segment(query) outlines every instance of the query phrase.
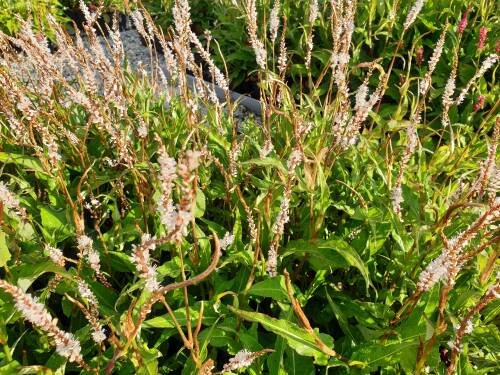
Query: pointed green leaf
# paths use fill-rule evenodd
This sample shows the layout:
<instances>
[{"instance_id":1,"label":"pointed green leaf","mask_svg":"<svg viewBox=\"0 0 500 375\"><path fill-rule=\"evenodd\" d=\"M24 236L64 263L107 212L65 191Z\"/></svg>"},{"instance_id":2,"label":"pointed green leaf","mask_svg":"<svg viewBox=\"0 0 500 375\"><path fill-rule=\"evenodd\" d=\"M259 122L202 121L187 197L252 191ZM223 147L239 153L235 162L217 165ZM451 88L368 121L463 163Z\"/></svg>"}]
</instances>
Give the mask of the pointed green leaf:
<instances>
[{"instance_id":1,"label":"pointed green leaf","mask_svg":"<svg viewBox=\"0 0 500 375\"><path fill-rule=\"evenodd\" d=\"M52 239L57 242L59 242L71 236L74 232L68 210L57 210L51 207L41 205L40 208L41 219L42 225L42 229L47 237Z\"/></svg>"},{"instance_id":2,"label":"pointed green leaf","mask_svg":"<svg viewBox=\"0 0 500 375\"><path fill-rule=\"evenodd\" d=\"M229 306L227 307L236 315L245 320L259 323L266 329L284 338L290 347L294 349L299 355L310 357L314 357L316 363L320 365L325 365L328 361L329 356L320 350L313 335L302 328L291 322L274 318L264 314L251 311L240 310ZM329 335L319 334L321 340L327 345L333 346L333 340Z\"/></svg>"},{"instance_id":3,"label":"pointed green leaf","mask_svg":"<svg viewBox=\"0 0 500 375\"><path fill-rule=\"evenodd\" d=\"M6 164L11 163L16 164L20 166L25 168L26 170L30 170L45 174L45 172L39 159L34 157L20 154L16 154L11 152L0 152L0 161Z\"/></svg>"},{"instance_id":4,"label":"pointed green leaf","mask_svg":"<svg viewBox=\"0 0 500 375\"><path fill-rule=\"evenodd\" d=\"M281 161L277 159L269 157L264 157L266 158L252 159L239 163L242 165L255 165L263 167L272 167L277 169L284 173L287 173L287 169L286 169Z\"/></svg>"},{"instance_id":5,"label":"pointed green leaf","mask_svg":"<svg viewBox=\"0 0 500 375\"><path fill-rule=\"evenodd\" d=\"M8 248L6 240L6 236L4 232L0 230L0 267L2 267L6 265L6 263L10 260L11 256L11 255Z\"/></svg>"},{"instance_id":6,"label":"pointed green leaf","mask_svg":"<svg viewBox=\"0 0 500 375\"><path fill-rule=\"evenodd\" d=\"M372 283L369 276L369 272L367 267L355 249L346 242L340 239L332 239L328 240L323 240L309 241L299 240L290 242L282 253L284 257L291 255L300 255L309 254L308 261L316 270L342 268L346 268L352 266L358 269L362 275L365 281L367 290Z\"/></svg>"},{"instance_id":7,"label":"pointed green leaf","mask_svg":"<svg viewBox=\"0 0 500 375\"><path fill-rule=\"evenodd\" d=\"M371 341L358 346L351 356L351 361L362 361L366 367L365 371L374 371L380 366L385 366L391 363L400 363L401 354L411 352L417 349L419 345L418 340L408 342L398 342L386 343L383 345L378 341Z\"/></svg>"},{"instance_id":8,"label":"pointed green leaf","mask_svg":"<svg viewBox=\"0 0 500 375\"><path fill-rule=\"evenodd\" d=\"M11 272L18 272L18 278L17 285L24 291L26 291L36 279L46 272L52 272L56 274L60 275L69 279L73 279L74 275L67 271L63 268L50 261L46 261L33 264L23 264L17 268L13 268Z\"/></svg>"},{"instance_id":9,"label":"pointed green leaf","mask_svg":"<svg viewBox=\"0 0 500 375\"><path fill-rule=\"evenodd\" d=\"M281 275L276 277L270 278L255 284L249 289L249 294L259 296L272 298L278 301L285 301L289 298L286 289L285 280L284 276Z\"/></svg>"}]
</instances>

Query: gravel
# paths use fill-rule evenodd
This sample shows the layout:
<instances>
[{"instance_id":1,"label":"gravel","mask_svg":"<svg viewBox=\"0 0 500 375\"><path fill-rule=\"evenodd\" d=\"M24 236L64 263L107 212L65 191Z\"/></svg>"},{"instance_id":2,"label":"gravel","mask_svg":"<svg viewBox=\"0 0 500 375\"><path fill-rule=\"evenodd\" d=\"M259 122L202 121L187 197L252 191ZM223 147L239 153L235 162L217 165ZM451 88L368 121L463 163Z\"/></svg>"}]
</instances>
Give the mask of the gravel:
<instances>
[{"instance_id":1,"label":"gravel","mask_svg":"<svg viewBox=\"0 0 500 375\"><path fill-rule=\"evenodd\" d=\"M151 60L150 53L148 47L142 43L142 39L136 30L132 28L128 28L120 32L122 42L127 61L130 67L134 72L141 68L146 70ZM245 106L240 104L234 111L234 116L239 126L245 119L251 119L260 125L262 121L260 113L256 113ZM103 37L99 37L107 55L109 53L106 47L106 42ZM247 96L243 96L241 99L248 101L250 100L254 102L254 108L255 106L255 101ZM84 39L84 35L82 32L82 37L84 41L84 45L88 46L88 42ZM232 94L233 99L237 96L242 94L234 93ZM200 108L203 112L207 111L204 108ZM161 62L162 56L158 56Z\"/></svg>"}]
</instances>

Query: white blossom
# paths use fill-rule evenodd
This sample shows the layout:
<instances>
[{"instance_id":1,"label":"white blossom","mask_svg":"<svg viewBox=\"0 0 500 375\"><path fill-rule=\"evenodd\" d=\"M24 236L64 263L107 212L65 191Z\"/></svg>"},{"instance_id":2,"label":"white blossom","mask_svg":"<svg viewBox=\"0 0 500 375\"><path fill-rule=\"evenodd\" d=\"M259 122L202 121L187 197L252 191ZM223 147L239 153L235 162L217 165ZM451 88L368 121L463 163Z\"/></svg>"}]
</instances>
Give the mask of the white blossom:
<instances>
[{"instance_id":1,"label":"white blossom","mask_svg":"<svg viewBox=\"0 0 500 375\"><path fill-rule=\"evenodd\" d=\"M226 250L227 248L231 246L234 241L234 235L230 232L226 232L224 236L220 242L220 246L222 250Z\"/></svg>"},{"instance_id":2,"label":"white blossom","mask_svg":"<svg viewBox=\"0 0 500 375\"><path fill-rule=\"evenodd\" d=\"M35 326L46 332L49 336L53 337L56 344L56 352L60 355L67 358L71 361L80 363L84 360L81 354L81 346L79 341L71 333L65 332L58 328L56 324L57 320L52 317L43 304L39 302L29 294L25 293L19 288L0 279L0 288L11 294L15 302L16 309L20 311L24 318Z\"/></svg>"},{"instance_id":3,"label":"white blossom","mask_svg":"<svg viewBox=\"0 0 500 375\"><path fill-rule=\"evenodd\" d=\"M267 58L267 54L266 50L262 41L257 39L253 39L251 42L256 56L256 61L259 66L262 70L266 70Z\"/></svg>"},{"instance_id":4,"label":"white blossom","mask_svg":"<svg viewBox=\"0 0 500 375\"><path fill-rule=\"evenodd\" d=\"M150 37L146 31L144 27L144 18L142 14L139 10L134 10L130 15L131 18L137 31L144 39L144 40L149 41Z\"/></svg>"},{"instance_id":5,"label":"white blossom","mask_svg":"<svg viewBox=\"0 0 500 375\"><path fill-rule=\"evenodd\" d=\"M273 45L275 41L276 40L279 26L279 20L280 4L280 0L275 0L274 3L273 7L270 14L269 21L269 26L270 38Z\"/></svg>"},{"instance_id":6,"label":"white blossom","mask_svg":"<svg viewBox=\"0 0 500 375\"><path fill-rule=\"evenodd\" d=\"M289 204L290 202L288 197L284 197L282 201L280 206L280 210L276 218L275 224L274 224L273 228L273 232L280 234L283 234L284 230L284 225L289 222Z\"/></svg>"},{"instance_id":7,"label":"white blossom","mask_svg":"<svg viewBox=\"0 0 500 375\"><path fill-rule=\"evenodd\" d=\"M77 283L79 294L88 301L89 305L92 306L93 309L97 310L99 305L96 297L92 291L90 289L88 285L84 280L80 279Z\"/></svg>"},{"instance_id":8,"label":"white blossom","mask_svg":"<svg viewBox=\"0 0 500 375\"><path fill-rule=\"evenodd\" d=\"M318 15L318 0L312 0L310 7L309 17L310 29L310 30L307 37L307 49L306 53L305 64L308 68L310 67L311 59L311 54L313 47L314 28L314 24Z\"/></svg>"},{"instance_id":9,"label":"white blossom","mask_svg":"<svg viewBox=\"0 0 500 375\"><path fill-rule=\"evenodd\" d=\"M250 38L250 42L256 56L256 61L259 66L262 70L266 70L267 58L267 52L264 45L261 40L258 39L257 32L258 29L257 24L257 19L256 0L247 0L247 13L248 27Z\"/></svg>"},{"instance_id":10,"label":"white blossom","mask_svg":"<svg viewBox=\"0 0 500 375\"><path fill-rule=\"evenodd\" d=\"M92 338L94 341L94 342L98 343L98 344L102 342L106 339L106 335L102 326L100 330L93 330L92 334Z\"/></svg>"},{"instance_id":11,"label":"white blossom","mask_svg":"<svg viewBox=\"0 0 500 375\"><path fill-rule=\"evenodd\" d=\"M483 62L480 68L473 77L468 83L465 88L463 88L460 94L455 101L455 104L458 105L462 103L471 87L479 78L483 76L485 72L491 68L497 62L498 58L497 54L493 53L488 56Z\"/></svg>"},{"instance_id":12,"label":"white blossom","mask_svg":"<svg viewBox=\"0 0 500 375\"><path fill-rule=\"evenodd\" d=\"M85 257L91 268L99 274L100 274L100 256L98 252L93 248L93 240L89 237L85 235L80 235L77 239L77 246L79 250L79 257Z\"/></svg>"},{"instance_id":13,"label":"white blossom","mask_svg":"<svg viewBox=\"0 0 500 375\"><path fill-rule=\"evenodd\" d=\"M455 87L455 73L454 75L453 71L448 80L443 93L442 101L444 106L450 106L453 102L452 97L454 93Z\"/></svg>"},{"instance_id":14,"label":"white blossom","mask_svg":"<svg viewBox=\"0 0 500 375\"><path fill-rule=\"evenodd\" d=\"M177 220L177 213L173 202L171 198L171 195L175 180L177 177L176 167L177 163L171 156L170 158L163 147L160 151L160 155L158 158L158 162L160 165L160 172L159 179L161 182L161 196L159 200L157 210L160 215L160 220L170 234L175 229Z\"/></svg>"},{"instance_id":15,"label":"white blossom","mask_svg":"<svg viewBox=\"0 0 500 375\"><path fill-rule=\"evenodd\" d=\"M274 149L274 147L271 141L270 140L266 140L263 147L260 152L260 157L263 158L267 157Z\"/></svg>"},{"instance_id":16,"label":"white blossom","mask_svg":"<svg viewBox=\"0 0 500 375\"><path fill-rule=\"evenodd\" d=\"M89 248L91 248L93 244L93 240L89 237L85 235L82 235L77 238L77 242L79 250L84 251L82 252L88 251Z\"/></svg>"},{"instance_id":17,"label":"white blossom","mask_svg":"<svg viewBox=\"0 0 500 375\"><path fill-rule=\"evenodd\" d=\"M0 181L0 200L6 208L9 208L13 210L20 216L24 218L26 214L25 209L21 207L19 199L11 192L9 190L3 181Z\"/></svg>"},{"instance_id":18,"label":"white blossom","mask_svg":"<svg viewBox=\"0 0 500 375\"><path fill-rule=\"evenodd\" d=\"M223 371L232 371L246 367L250 366L252 364L256 357L253 352L244 349L240 351L223 366Z\"/></svg>"},{"instance_id":19,"label":"white blossom","mask_svg":"<svg viewBox=\"0 0 500 375\"><path fill-rule=\"evenodd\" d=\"M365 106L367 101L368 91L368 87L366 82L364 82L358 89L357 94L356 92L355 106L356 111L360 108Z\"/></svg>"},{"instance_id":20,"label":"white blossom","mask_svg":"<svg viewBox=\"0 0 500 375\"><path fill-rule=\"evenodd\" d=\"M422 9L424 4L424 0L416 0L416 1L410 10L405 21L404 26L404 31L406 31L416 19L416 18Z\"/></svg>"},{"instance_id":21,"label":"white blossom","mask_svg":"<svg viewBox=\"0 0 500 375\"><path fill-rule=\"evenodd\" d=\"M86 22L89 26L93 24L95 22L96 18L96 14L89 11L89 9L85 3L84 0L80 0L79 5L82 12L84 16Z\"/></svg>"},{"instance_id":22,"label":"white blossom","mask_svg":"<svg viewBox=\"0 0 500 375\"><path fill-rule=\"evenodd\" d=\"M464 330L464 333L467 334L471 334L473 332L474 326L472 322L472 320L468 320L466 324L466 326Z\"/></svg>"},{"instance_id":23,"label":"white blossom","mask_svg":"<svg viewBox=\"0 0 500 375\"><path fill-rule=\"evenodd\" d=\"M428 265L419 275L419 280L417 284L417 289L424 291L428 290L435 284L439 281L447 276L449 272L448 259L448 255L447 251L443 251L439 256L430 263Z\"/></svg>"},{"instance_id":24,"label":"white blossom","mask_svg":"<svg viewBox=\"0 0 500 375\"><path fill-rule=\"evenodd\" d=\"M462 349L461 346L456 344L455 340L449 340L447 343L450 349L459 353L463 350Z\"/></svg>"},{"instance_id":25,"label":"white blossom","mask_svg":"<svg viewBox=\"0 0 500 375\"><path fill-rule=\"evenodd\" d=\"M401 211L401 204L403 201L402 190L401 186L397 186L391 191L390 196L393 209L395 213L399 216Z\"/></svg>"},{"instance_id":26,"label":"white blossom","mask_svg":"<svg viewBox=\"0 0 500 375\"><path fill-rule=\"evenodd\" d=\"M273 242L270 247L268 253L268 258L266 270L268 273L270 277L275 277L277 274L276 270L277 268L277 261L278 255L275 243Z\"/></svg>"},{"instance_id":27,"label":"white blossom","mask_svg":"<svg viewBox=\"0 0 500 375\"><path fill-rule=\"evenodd\" d=\"M430 58L428 63L429 67L428 74L432 74L442 54L446 35L446 28L441 34L439 39L435 47L432 55Z\"/></svg>"},{"instance_id":28,"label":"white blossom","mask_svg":"<svg viewBox=\"0 0 500 375\"><path fill-rule=\"evenodd\" d=\"M303 156L300 150L296 149L290 154L290 155L287 161L287 164L288 172L293 174L296 167L300 164L303 159Z\"/></svg>"},{"instance_id":29,"label":"white blossom","mask_svg":"<svg viewBox=\"0 0 500 375\"><path fill-rule=\"evenodd\" d=\"M148 234L144 234L141 240L141 244L138 246L134 245L133 248L132 260L140 274L140 277L145 280L145 286L146 290L151 292L155 291L160 288L160 283L158 282L157 277L156 266L151 265L150 256L150 251L154 251L156 247L155 238Z\"/></svg>"},{"instance_id":30,"label":"white blossom","mask_svg":"<svg viewBox=\"0 0 500 375\"><path fill-rule=\"evenodd\" d=\"M81 356L81 347L80 342L76 339L72 333L66 332L62 334L62 339L55 339L56 345L56 352L60 355L67 358L71 361L77 361Z\"/></svg>"},{"instance_id":31,"label":"white blossom","mask_svg":"<svg viewBox=\"0 0 500 375\"><path fill-rule=\"evenodd\" d=\"M46 245L45 248L51 260L56 264L62 267L64 267L65 263L65 261L63 253L60 249L53 247L49 245Z\"/></svg>"},{"instance_id":32,"label":"white blossom","mask_svg":"<svg viewBox=\"0 0 500 375\"><path fill-rule=\"evenodd\" d=\"M150 265L152 266L149 266L147 271L144 275L145 281L145 289L150 292L153 292L159 289L161 285L159 281L157 279L157 273L156 268L158 268L154 265Z\"/></svg>"}]
</instances>

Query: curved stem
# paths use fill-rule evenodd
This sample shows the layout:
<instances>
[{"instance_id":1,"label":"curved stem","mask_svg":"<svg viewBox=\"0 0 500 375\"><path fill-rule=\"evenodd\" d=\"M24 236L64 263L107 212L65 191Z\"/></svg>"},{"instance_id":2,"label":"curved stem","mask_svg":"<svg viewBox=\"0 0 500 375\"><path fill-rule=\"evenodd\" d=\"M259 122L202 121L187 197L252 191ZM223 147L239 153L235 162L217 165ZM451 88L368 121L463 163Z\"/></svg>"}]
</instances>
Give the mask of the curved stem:
<instances>
[{"instance_id":1,"label":"curved stem","mask_svg":"<svg viewBox=\"0 0 500 375\"><path fill-rule=\"evenodd\" d=\"M152 306L158 301L162 299L165 294L176 289L187 287L195 284L201 281L210 275L215 269L220 258L221 253L219 239L215 233L214 234L215 252L211 264L201 273L189 279L176 283L169 284L158 289L142 307L139 314L139 318L132 333L128 337L126 345L122 348L117 350L112 358L106 367L106 374L111 374L117 360L119 358L125 353L130 345L137 335L144 321L151 310ZM171 236L167 236L166 238L171 238ZM146 242L145 246L149 246Z\"/></svg>"}]
</instances>

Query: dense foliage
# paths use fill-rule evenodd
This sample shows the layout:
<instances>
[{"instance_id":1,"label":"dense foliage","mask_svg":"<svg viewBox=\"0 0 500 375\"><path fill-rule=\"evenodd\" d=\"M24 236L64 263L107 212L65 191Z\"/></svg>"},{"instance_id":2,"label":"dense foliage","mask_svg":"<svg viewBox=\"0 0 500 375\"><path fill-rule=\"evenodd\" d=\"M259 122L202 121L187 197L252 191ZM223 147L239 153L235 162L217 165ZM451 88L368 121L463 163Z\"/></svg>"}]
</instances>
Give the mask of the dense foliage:
<instances>
[{"instance_id":1,"label":"dense foliage","mask_svg":"<svg viewBox=\"0 0 500 375\"><path fill-rule=\"evenodd\" d=\"M50 50L43 34L32 31L33 24L18 19L16 38L0 33L0 289L0 373L211 374L219 371L255 374L454 374L486 374L498 372L500 289L498 267L500 169L497 148L500 126L497 73L498 65L498 17L492 0L473 5L460 1L423 1L235 1L194 2L191 14L187 1L159 0L142 5L109 3L109 8L81 6L85 22L80 33L69 37L58 18L48 17L45 28L55 47ZM151 62L135 73L128 68L116 21L110 24L104 53L94 27L100 13L121 6L129 12L151 55ZM187 72L198 77L211 77L222 88L246 87L262 100L262 118L241 120L234 116L234 102L223 105L214 99L211 85L201 83L194 93L185 82Z\"/></svg>"}]
</instances>

